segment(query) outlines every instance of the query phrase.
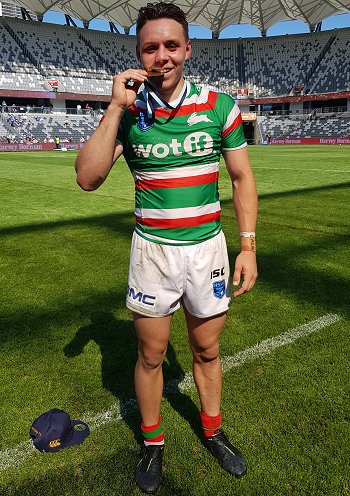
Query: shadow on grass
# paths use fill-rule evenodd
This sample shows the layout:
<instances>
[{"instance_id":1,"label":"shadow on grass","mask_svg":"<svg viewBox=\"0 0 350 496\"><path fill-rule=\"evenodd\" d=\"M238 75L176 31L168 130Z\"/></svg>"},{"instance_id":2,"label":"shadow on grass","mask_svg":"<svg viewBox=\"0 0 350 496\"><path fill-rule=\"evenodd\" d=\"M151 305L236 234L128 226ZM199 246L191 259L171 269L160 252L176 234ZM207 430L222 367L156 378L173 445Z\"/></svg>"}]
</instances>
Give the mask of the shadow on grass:
<instances>
[{"instance_id":1,"label":"shadow on grass","mask_svg":"<svg viewBox=\"0 0 350 496\"><path fill-rule=\"evenodd\" d=\"M178 361L176 355L176 353L170 341L169 342L165 360L163 364L164 384L171 383L171 391L167 390L166 399L175 411L176 411L181 415L183 419L187 421L189 425L202 443L203 435L200 420L200 416L198 408L189 396L181 392L178 386L185 377L185 373Z\"/></svg>"},{"instance_id":2,"label":"shadow on grass","mask_svg":"<svg viewBox=\"0 0 350 496\"><path fill-rule=\"evenodd\" d=\"M137 358L137 340L133 321L119 320L110 312L95 311L90 316L91 323L77 330L74 339L65 346L64 353L66 357L72 358L81 354L87 344L91 341L95 342L99 348L101 356L102 386L113 394L120 403L120 409L122 418L132 431L137 442L141 444L143 439L140 430L140 418L135 405L130 400L135 397L134 382L134 370ZM180 392L177 386L186 375L177 359L176 354L171 342L169 342L165 360L163 365L164 383L171 382L173 387L171 393L166 396L168 401L172 406L190 425L197 436L201 439L201 431L198 408L188 396Z\"/></svg>"},{"instance_id":3,"label":"shadow on grass","mask_svg":"<svg viewBox=\"0 0 350 496\"><path fill-rule=\"evenodd\" d=\"M348 248L348 241L347 237L335 235L316 238L313 244L299 247L293 246L288 250L284 249L280 252L258 254L259 278L263 285L266 285L269 291L276 294L280 293L288 295L301 305L310 303L316 307L320 307L326 312L340 312L344 317L349 316L350 309L349 305L350 281L347 277L332 273L332 265L338 261L332 259L332 249L341 250L345 253ZM318 251L323 256L318 268L312 267L310 262L304 263L303 259L304 253L307 257L311 254L317 255Z\"/></svg>"},{"instance_id":4,"label":"shadow on grass","mask_svg":"<svg viewBox=\"0 0 350 496\"><path fill-rule=\"evenodd\" d=\"M128 448L110 456L97 457L92 461L76 463L70 466L58 461L58 468L54 471L49 471L43 474L28 473L28 480L22 483L17 481L13 482L6 487L0 488L1 495L12 496L76 496L80 495L99 496L139 496L143 495L135 485L133 476L137 458L136 453ZM165 465L162 484L156 495L161 496L193 496L192 490L186 486L185 481L181 481L181 485L174 480L169 475Z\"/></svg>"},{"instance_id":5,"label":"shadow on grass","mask_svg":"<svg viewBox=\"0 0 350 496\"><path fill-rule=\"evenodd\" d=\"M126 236L130 239L133 230L134 222L133 212L114 213L107 215L84 217L79 217L67 220L62 220L20 225L11 227L0 228L0 236L6 236L16 234L36 232L44 231L52 229L76 226L85 226L111 229L121 235ZM259 195L259 200L264 200L282 198L297 196L325 191L329 191L345 189L350 189L350 182L337 183L337 184L285 191L268 193ZM227 199L221 199L221 203L222 207L228 206L232 207L232 198Z\"/></svg>"},{"instance_id":6,"label":"shadow on grass","mask_svg":"<svg viewBox=\"0 0 350 496\"><path fill-rule=\"evenodd\" d=\"M307 194L320 192L327 191L339 190L343 189L345 190L350 188L350 182L344 182L330 185L318 186L306 188L297 189L288 191L276 192L267 193L263 194L259 194L259 200L264 200L281 198L285 198L293 196L298 196ZM319 172L322 173L322 171Z\"/></svg>"}]
</instances>

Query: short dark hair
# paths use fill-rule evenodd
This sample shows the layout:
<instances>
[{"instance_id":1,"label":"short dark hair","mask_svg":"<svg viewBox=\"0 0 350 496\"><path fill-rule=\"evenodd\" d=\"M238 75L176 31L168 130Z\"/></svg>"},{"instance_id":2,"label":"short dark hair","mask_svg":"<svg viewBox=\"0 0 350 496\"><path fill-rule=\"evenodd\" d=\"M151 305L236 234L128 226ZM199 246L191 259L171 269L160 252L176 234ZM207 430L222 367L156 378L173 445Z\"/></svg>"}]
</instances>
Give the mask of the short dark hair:
<instances>
[{"instance_id":1,"label":"short dark hair","mask_svg":"<svg viewBox=\"0 0 350 496\"><path fill-rule=\"evenodd\" d=\"M143 26L149 21L156 20L164 18L168 18L172 19L176 21L182 25L186 40L189 40L188 24L185 13L176 5L172 3L168 3L160 1L162 2L148 3L145 7L141 7L139 11L136 26L136 34L138 35Z\"/></svg>"}]
</instances>

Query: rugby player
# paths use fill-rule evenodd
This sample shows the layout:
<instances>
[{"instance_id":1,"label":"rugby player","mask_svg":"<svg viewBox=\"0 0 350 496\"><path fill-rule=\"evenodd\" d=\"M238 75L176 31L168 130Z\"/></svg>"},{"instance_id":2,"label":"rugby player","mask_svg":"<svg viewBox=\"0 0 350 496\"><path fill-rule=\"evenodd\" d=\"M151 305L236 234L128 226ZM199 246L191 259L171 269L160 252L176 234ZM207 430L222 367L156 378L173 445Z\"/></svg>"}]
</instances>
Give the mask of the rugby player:
<instances>
[{"instance_id":1,"label":"rugby player","mask_svg":"<svg viewBox=\"0 0 350 496\"><path fill-rule=\"evenodd\" d=\"M136 469L136 484L144 493L154 493L160 485L164 442L164 435L160 409L163 386L162 364L166 353L173 314L181 305L184 309L193 359L193 374L201 405L200 416L205 444L224 469L238 478L246 473L245 457L229 440L221 428L221 411L222 368L219 356L219 339L232 298L232 282L234 287L233 297L237 297L252 289L257 276L255 233L257 214L257 195L254 177L250 166L239 107L229 95L190 83L184 77L184 65L192 54L185 14L176 5L160 2L141 7L137 22L137 55L142 68L129 68L113 77L112 97L104 118L80 152L76 160L77 182L86 191L96 190L106 179L114 163L123 154L135 181L135 211L136 223L132 240L126 305L132 310L138 341L138 358L135 369L135 389L142 421L141 428L144 439L140 461ZM225 238L220 221L220 206L218 190L219 161L222 154L232 182L233 200L242 248L235 261L232 281Z\"/></svg>"}]
</instances>

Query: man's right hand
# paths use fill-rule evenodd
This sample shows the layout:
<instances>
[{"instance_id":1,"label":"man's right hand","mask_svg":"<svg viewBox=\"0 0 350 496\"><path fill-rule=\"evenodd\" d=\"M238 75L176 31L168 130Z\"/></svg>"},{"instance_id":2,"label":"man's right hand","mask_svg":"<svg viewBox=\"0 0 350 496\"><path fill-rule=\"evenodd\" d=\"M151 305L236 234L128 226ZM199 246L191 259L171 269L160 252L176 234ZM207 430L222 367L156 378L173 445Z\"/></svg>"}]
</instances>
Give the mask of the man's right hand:
<instances>
[{"instance_id":1,"label":"man's right hand","mask_svg":"<svg viewBox=\"0 0 350 496\"><path fill-rule=\"evenodd\" d=\"M122 116L125 110L134 103L141 84L147 80L147 72L142 69L129 69L120 73L113 77L112 97L111 102L107 109L103 120L80 151L77 157L75 164L77 175L77 182L81 188L87 191L92 191L96 189L103 183L110 171L114 163L123 151L122 144L116 141L118 130ZM129 85L132 80L134 85Z\"/></svg>"},{"instance_id":2,"label":"man's right hand","mask_svg":"<svg viewBox=\"0 0 350 496\"><path fill-rule=\"evenodd\" d=\"M134 103L138 91L140 87L147 79L148 74L145 70L141 69L129 69L125 71L120 73L113 77L112 99L111 101L111 105L120 107L123 111L127 108ZM133 81L133 85L129 85L131 81Z\"/></svg>"}]
</instances>

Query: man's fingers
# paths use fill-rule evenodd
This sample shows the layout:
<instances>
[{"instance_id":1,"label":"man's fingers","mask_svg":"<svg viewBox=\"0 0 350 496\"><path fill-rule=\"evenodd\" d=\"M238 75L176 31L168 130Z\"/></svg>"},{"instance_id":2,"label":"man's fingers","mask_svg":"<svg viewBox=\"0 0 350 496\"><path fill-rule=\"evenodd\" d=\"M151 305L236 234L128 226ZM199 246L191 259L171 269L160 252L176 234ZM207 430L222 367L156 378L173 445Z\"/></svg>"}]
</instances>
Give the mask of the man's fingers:
<instances>
[{"instance_id":1,"label":"man's fingers","mask_svg":"<svg viewBox=\"0 0 350 496\"><path fill-rule=\"evenodd\" d=\"M253 274L248 276L249 275L245 274L243 276L243 282L241 288L237 289L233 294L234 297L237 297L251 290L253 287L255 283L256 278ZM238 281L239 279L241 277L238 277ZM234 281L233 283L235 285L236 285Z\"/></svg>"},{"instance_id":2,"label":"man's fingers","mask_svg":"<svg viewBox=\"0 0 350 496\"><path fill-rule=\"evenodd\" d=\"M234 286L238 286L240 284L241 276L241 268L237 268L236 266L233 277L233 284Z\"/></svg>"},{"instance_id":3,"label":"man's fingers","mask_svg":"<svg viewBox=\"0 0 350 496\"><path fill-rule=\"evenodd\" d=\"M249 284L247 280L245 278L242 284L241 288L240 288L236 291L233 294L234 297L241 296L239 295L243 294L249 290Z\"/></svg>"},{"instance_id":4,"label":"man's fingers","mask_svg":"<svg viewBox=\"0 0 350 496\"><path fill-rule=\"evenodd\" d=\"M118 74L113 77L113 80L118 82L119 81L123 83L123 84L127 84L131 81L137 82L141 84L145 81L147 80L147 72L143 70L140 70L130 69Z\"/></svg>"},{"instance_id":5,"label":"man's fingers","mask_svg":"<svg viewBox=\"0 0 350 496\"><path fill-rule=\"evenodd\" d=\"M238 290L233 293L233 297L236 298L245 292L244 291L241 287L239 290Z\"/></svg>"}]
</instances>

